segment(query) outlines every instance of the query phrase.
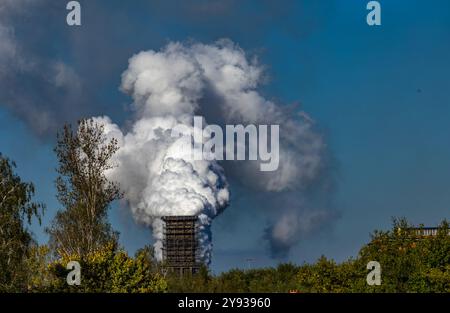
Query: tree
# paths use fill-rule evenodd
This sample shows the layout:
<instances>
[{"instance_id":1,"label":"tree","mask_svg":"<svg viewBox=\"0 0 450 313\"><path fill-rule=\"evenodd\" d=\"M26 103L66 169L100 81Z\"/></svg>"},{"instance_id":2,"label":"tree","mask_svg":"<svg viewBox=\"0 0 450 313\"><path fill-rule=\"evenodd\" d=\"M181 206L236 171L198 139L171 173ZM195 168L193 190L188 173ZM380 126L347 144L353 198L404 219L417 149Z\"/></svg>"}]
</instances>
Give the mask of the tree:
<instances>
[{"instance_id":1,"label":"tree","mask_svg":"<svg viewBox=\"0 0 450 313\"><path fill-rule=\"evenodd\" d=\"M404 219L394 219L391 231L375 231L369 244L363 247L356 262L355 267L360 270L371 260L376 260L381 264L382 272L382 281L381 286L368 286L362 278L355 287L360 291L385 292L450 292L450 240L448 223L444 221L439 225L437 236L421 236L410 230L412 226Z\"/></svg>"},{"instance_id":2,"label":"tree","mask_svg":"<svg viewBox=\"0 0 450 313\"><path fill-rule=\"evenodd\" d=\"M104 126L91 119L83 119L78 122L78 130L74 133L70 125L65 125L62 133L58 133L55 151L59 164L57 171L59 175L56 181L57 197L64 209L57 212L56 216L51 225L47 230L50 236L50 246L56 256L73 255L85 256L91 252L101 248L104 244L117 240L118 234L112 230L111 226L107 221L107 212L112 201L119 199L122 195L117 184L108 180L104 173L113 168L111 159L119 147L116 139L107 139L104 133Z\"/></svg>"},{"instance_id":3,"label":"tree","mask_svg":"<svg viewBox=\"0 0 450 313\"><path fill-rule=\"evenodd\" d=\"M29 254L25 262L26 269L28 270L27 285L27 292L37 292L44 291L51 285L55 283L55 278L49 270L49 264L51 264L51 256L50 249L45 245L32 244Z\"/></svg>"},{"instance_id":4,"label":"tree","mask_svg":"<svg viewBox=\"0 0 450 313\"><path fill-rule=\"evenodd\" d=\"M33 241L32 235L25 225L31 223L32 218L36 217L40 223L45 206L40 203L36 203L31 201L35 191L33 183L22 182L20 177L14 173L15 163L4 157L0 153L0 291L7 291L12 292L21 291L26 288L27 274L27 269L24 265Z\"/></svg>"},{"instance_id":5,"label":"tree","mask_svg":"<svg viewBox=\"0 0 450 313\"><path fill-rule=\"evenodd\" d=\"M327 259L324 255L318 259L316 263L311 265L307 264L301 267L297 275L299 286L297 289L303 292L317 292L321 293L328 292L349 292L350 279L352 271L351 262L346 262L341 264L337 264L332 260Z\"/></svg>"},{"instance_id":6,"label":"tree","mask_svg":"<svg viewBox=\"0 0 450 313\"><path fill-rule=\"evenodd\" d=\"M138 251L134 258L129 257L125 251L117 247L116 243L112 242L93 252L89 253L82 258L78 255L68 255L49 265L49 272L55 277L50 286L45 286L44 291L57 292L72 292L135 293L144 293L163 292L167 291L167 282L163 277L156 269L156 265L150 250L145 248ZM68 272L66 266L69 261L79 261L81 269L81 285L67 286L66 279Z\"/></svg>"}]
</instances>

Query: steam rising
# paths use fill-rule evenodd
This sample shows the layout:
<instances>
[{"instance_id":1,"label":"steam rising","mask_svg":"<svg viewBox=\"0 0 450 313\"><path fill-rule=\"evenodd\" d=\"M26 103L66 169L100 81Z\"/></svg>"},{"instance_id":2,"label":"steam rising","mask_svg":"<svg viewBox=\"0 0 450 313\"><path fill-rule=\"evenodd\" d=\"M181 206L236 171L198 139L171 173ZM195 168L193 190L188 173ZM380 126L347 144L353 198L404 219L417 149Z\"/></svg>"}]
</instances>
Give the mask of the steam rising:
<instances>
[{"instance_id":1,"label":"steam rising","mask_svg":"<svg viewBox=\"0 0 450 313\"><path fill-rule=\"evenodd\" d=\"M323 168L323 157L325 146L322 138L313 129L313 121L304 113L292 113L261 96L257 89L260 83L264 81L263 70L255 58L250 60L240 48L227 39L209 45L197 43L192 44L170 43L160 51L147 51L138 53L130 59L128 68L122 75L121 89L132 97L135 118L128 132L124 132L107 117L96 118L103 123L109 136L117 138L121 147L116 156L117 167L107 175L119 182L135 218L139 222L152 227L155 240L156 256L161 259L162 222L159 217L167 215L199 215L201 222L201 259L208 264L211 256L211 241L210 226L213 219L228 206L229 190L222 166L215 161L194 161L188 153L195 145L186 148L186 144L193 144L194 136L193 116L202 113L208 122L208 117L214 116L215 122L238 124L280 124L280 166L276 172L260 172L258 161L243 161L225 166L230 175L252 188L266 192L278 193L283 192L300 193L315 181ZM277 219L267 236L273 247L281 247L288 250L296 241L298 235L311 228L309 224L322 221L321 214L312 215L311 219L301 220L305 213L299 214L293 209L276 212ZM192 142L171 137L172 130L184 125L185 135L192 137ZM307 208L301 207L302 212L307 212ZM293 221L290 216L297 217Z\"/></svg>"}]
</instances>

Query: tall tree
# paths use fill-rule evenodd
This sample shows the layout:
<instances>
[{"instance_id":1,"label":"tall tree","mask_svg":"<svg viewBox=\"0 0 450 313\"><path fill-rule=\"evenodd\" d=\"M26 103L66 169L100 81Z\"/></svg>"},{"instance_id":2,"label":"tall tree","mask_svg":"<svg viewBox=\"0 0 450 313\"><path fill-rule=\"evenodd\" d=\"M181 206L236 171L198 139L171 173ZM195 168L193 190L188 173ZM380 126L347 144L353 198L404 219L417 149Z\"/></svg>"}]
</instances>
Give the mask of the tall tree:
<instances>
[{"instance_id":1,"label":"tall tree","mask_svg":"<svg viewBox=\"0 0 450 313\"><path fill-rule=\"evenodd\" d=\"M33 217L37 217L40 223L44 208L44 204L36 203L31 201L34 194L34 187L32 183L23 182L19 176L14 173L15 163L4 157L0 154L0 291L8 291L13 292L25 290L26 286L27 274L25 263L33 241L32 236L27 227Z\"/></svg>"},{"instance_id":2,"label":"tall tree","mask_svg":"<svg viewBox=\"0 0 450 313\"><path fill-rule=\"evenodd\" d=\"M62 133L58 133L57 144L54 150L59 163L58 171L59 175L56 181L57 197L64 209L57 212L56 216L51 225L47 230L50 236L50 245L56 256L77 255L82 257L97 250L110 241L116 241L118 234L112 230L111 226L107 221L107 213L112 201L119 199L122 195L117 184L108 180L104 173L114 167L111 160L118 147L117 139L107 139L104 132L104 126L91 119L83 119L78 122L78 128L75 133L69 125L65 125Z\"/></svg>"}]
</instances>

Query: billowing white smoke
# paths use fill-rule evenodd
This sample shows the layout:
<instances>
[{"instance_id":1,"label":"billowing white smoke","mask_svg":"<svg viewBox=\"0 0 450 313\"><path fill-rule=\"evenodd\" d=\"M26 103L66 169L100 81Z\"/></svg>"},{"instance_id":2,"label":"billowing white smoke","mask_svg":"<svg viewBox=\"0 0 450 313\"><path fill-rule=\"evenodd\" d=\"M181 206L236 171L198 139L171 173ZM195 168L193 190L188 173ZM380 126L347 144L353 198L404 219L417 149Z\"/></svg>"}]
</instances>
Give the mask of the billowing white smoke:
<instances>
[{"instance_id":1,"label":"billowing white smoke","mask_svg":"<svg viewBox=\"0 0 450 313\"><path fill-rule=\"evenodd\" d=\"M159 217L177 215L181 216L198 215L200 222L201 259L208 264L212 247L209 229L211 220L227 206L229 197L226 181L222 169L216 162L192 160L185 140L171 136L172 130L181 124L190 126L189 116L183 115L178 116L154 117L144 117L136 122L130 132L124 135L108 118L96 118L105 125L108 136L117 138L121 147L116 156L119 166L109 173L112 179L119 182L129 203L135 217L140 222L152 226L155 239L156 257L161 260L162 234L162 223ZM192 131L192 127L184 129Z\"/></svg>"},{"instance_id":2,"label":"billowing white smoke","mask_svg":"<svg viewBox=\"0 0 450 313\"><path fill-rule=\"evenodd\" d=\"M144 52L132 58L128 70L123 74L122 89L133 97L138 117L129 133L123 134L118 127L107 118L97 118L103 123L109 136L117 138L121 148L117 155L118 166L110 174L111 178L119 182L129 203L135 217L138 221L152 226L155 239L156 257L161 260L162 223L160 217L170 215L198 215L200 222L200 233L201 259L209 264L211 251L210 225L213 218L228 205L229 194L222 168L214 161L193 160L190 151L194 149L193 124L193 115L197 108L197 100L201 97L202 83L201 69L195 66L183 54ZM177 138L171 134L175 130L184 129L186 133ZM185 136L192 136L192 143L186 142Z\"/></svg>"},{"instance_id":3,"label":"billowing white smoke","mask_svg":"<svg viewBox=\"0 0 450 313\"><path fill-rule=\"evenodd\" d=\"M228 205L229 193L222 167L215 161L193 161L185 139L171 137L172 130L183 124L186 135L192 136L194 130L193 115L213 110L223 123L242 124L280 124L280 166L276 172L260 172L258 161L238 162L238 167L239 179L255 188L270 192L301 190L317 177L322 165L323 141L312 129L312 121L304 114L293 117L272 102L263 98L256 89L263 79L262 68L254 60L250 61L241 49L228 40L223 40L211 45L171 43L159 52L149 51L138 53L129 60L129 66L122 76L122 90L132 96L136 117L129 132L124 133L105 116L97 119L105 124L108 135L118 139L121 148L117 154L117 167L109 175L119 183L137 221L152 226L156 242L156 256L161 259L162 226L159 217L167 215L197 215L201 216L203 261L209 263L211 250L210 225L213 218ZM297 229L285 232L287 237L297 234ZM295 223L287 226L298 228L302 223ZM282 222L286 218L280 212L279 218ZM292 238L286 238L286 242L293 242Z\"/></svg>"}]
</instances>

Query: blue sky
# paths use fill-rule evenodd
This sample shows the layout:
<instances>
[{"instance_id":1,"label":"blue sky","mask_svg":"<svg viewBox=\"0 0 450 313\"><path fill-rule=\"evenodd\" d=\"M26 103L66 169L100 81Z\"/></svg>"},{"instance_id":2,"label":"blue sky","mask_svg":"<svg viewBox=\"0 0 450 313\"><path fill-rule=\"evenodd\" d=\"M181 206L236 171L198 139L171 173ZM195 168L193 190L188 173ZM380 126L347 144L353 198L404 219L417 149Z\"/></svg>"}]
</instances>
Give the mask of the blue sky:
<instances>
[{"instance_id":1,"label":"blue sky","mask_svg":"<svg viewBox=\"0 0 450 313\"><path fill-rule=\"evenodd\" d=\"M285 260L298 263L315 260L322 254L340 261L355 255L374 229L389 229L392 216L405 216L414 224L434 225L450 215L450 143L448 137L450 125L450 2L444 0L424 1L382 0L382 26L370 28L365 22L367 0L334 1L251 1L208 2L133 1L133 5L120 1L96 1L82 1L82 27L70 28L65 25L65 7L53 1L43 1L42 5L30 6L26 13L13 14L4 22L14 26L16 39L22 46L27 56L34 56L44 64L51 59L62 60L71 66L84 83L72 104L65 106L64 97L41 91L37 75L8 86L15 94L28 93L39 110L50 110L58 124L91 114L108 114L116 121L124 122L128 113L124 106L132 101L118 90L121 73L126 69L128 57L142 50L159 49L169 41L193 40L208 43L224 37L229 38L249 53L256 55L266 67L270 80L261 90L264 95L284 103L299 102L302 109L312 116L326 137L336 170L336 189L333 202L340 217L328 228L300 241ZM52 218L58 206L53 183L57 164L53 153L54 137L52 130L44 133L37 132L25 110L19 110L14 97L2 97L6 93L4 81L0 90L0 151L18 163L17 171L24 179L36 183L37 199L47 204L44 227ZM248 199L236 189L230 207L213 222L214 255L212 269L217 272L233 267L247 267L246 258L254 258L252 266L276 265L280 260L270 258L260 234L266 226L265 216L259 216ZM151 231L135 224L127 209L115 204L109 215L113 226L121 232L121 243L131 252L151 241ZM47 240L42 228L34 224L32 228L38 240L43 243Z\"/></svg>"}]
</instances>

